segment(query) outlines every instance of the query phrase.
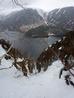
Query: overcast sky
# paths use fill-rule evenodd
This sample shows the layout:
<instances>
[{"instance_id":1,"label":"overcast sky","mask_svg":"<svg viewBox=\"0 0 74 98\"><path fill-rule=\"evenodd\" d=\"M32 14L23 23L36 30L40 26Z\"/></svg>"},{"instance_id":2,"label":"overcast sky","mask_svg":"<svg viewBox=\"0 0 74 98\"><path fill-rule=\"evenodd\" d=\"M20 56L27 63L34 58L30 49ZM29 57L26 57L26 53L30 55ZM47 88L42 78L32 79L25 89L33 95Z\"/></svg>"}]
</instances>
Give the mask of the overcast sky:
<instances>
[{"instance_id":1,"label":"overcast sky","mask_svg":"<svg viewBox=\"0 0 74 98\"><path fill-rule=\"evenodd\" d=\"M38 8L42 9L46 11L49 11L56 8L61 8L67 6L74 6L74 0L17 0L25 6L25 7L29 7ZM9 9L7 10L12 9L17 7L12 3L12 0L0 0L0 10L3 11Z\"/></svg>"}]
</instances>

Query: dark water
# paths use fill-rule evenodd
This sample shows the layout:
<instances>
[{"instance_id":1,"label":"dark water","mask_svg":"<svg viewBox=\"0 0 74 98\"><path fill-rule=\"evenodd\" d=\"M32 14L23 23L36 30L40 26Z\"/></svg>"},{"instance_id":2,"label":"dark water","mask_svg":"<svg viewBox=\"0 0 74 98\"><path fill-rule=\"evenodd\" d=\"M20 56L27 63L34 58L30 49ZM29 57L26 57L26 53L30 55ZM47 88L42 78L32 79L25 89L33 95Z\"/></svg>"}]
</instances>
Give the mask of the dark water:
<instances>
[{"instance_id":1,"label":"dark water","mask_svg":"<svg viewBox=\"0 0 74 98\"><path fill-rule=\"evenodd\" d=\"M51 45L57 41L60 40L60 37L58 37L50 36L48 39L48 44Z\"/></svg>"},{"instance_id":2,"label":"dark water","mask_svg":"<svg viewBox=\"0 0 74 98\"><path fill-rule=\"evenodd\" d=\"M7 40L12 44L14 45L12 46L19 50L24 57L30 56L31 57L34 59L38 59L37 58L42 52L43 50L44 52L44 48L45 50L48 46L49 45L53 44L54 43L61 38L56 37L52 37L54 36L47 38L26 38L24 35L24 33L17 32L7 31L5 32L1 32L0 35L0 39L6 39Z\"/></svg>"},{"instance_id":3,"label":"dark water","mask_svg":"<svg viewBox=\"0 0 74 98\"><path fill-rule=\"evenodd\" d=\"M2 38L7 40L11 42L12 45L13 43L13 47L14 47L19 50L24 57L30 56L34 59L38 59L36 58L43 52L41 51L45 51L43 50L48 47L48 39L46 38L26 38L23 33L17 32L5 31L7 32L4 32L0 33L0 40Z\"/></svg>"}]
</instances>

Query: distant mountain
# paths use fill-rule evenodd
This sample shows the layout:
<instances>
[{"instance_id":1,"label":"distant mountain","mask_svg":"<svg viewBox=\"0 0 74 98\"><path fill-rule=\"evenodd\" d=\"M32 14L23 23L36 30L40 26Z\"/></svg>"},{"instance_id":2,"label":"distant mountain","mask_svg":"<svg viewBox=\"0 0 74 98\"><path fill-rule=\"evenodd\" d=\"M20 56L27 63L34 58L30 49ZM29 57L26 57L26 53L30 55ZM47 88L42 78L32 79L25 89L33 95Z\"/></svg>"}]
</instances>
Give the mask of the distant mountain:
<instances>
[{"instance_id":1,"label":"distant mountain","mask_svg":"<svg viewBox=\"0 0 74 98\"><path fill-rule=\"evenodd\" d=\"M65 32L69 31L74 30L74 7L63 7L65 8L57 9L53 10L48 13L47 22L50 28L50 31L56 33L60 33L61 35L64 31Z\"/></svg>"},{"instance_id":2,"label":"distant mountain","mask_svg":"<svg viewBox=\"0 0 74 98\"><path fill-rule=\"evenodd\" d=\"M25 26L26 26L30 25L28 26L33 25L31 26L35 25L36 26L42 24L44 22L44 18L43 20L42 15L41 17L37 10L31 9L25 9L23 10L18 11L14 12L13 12L10 14L4 17L6 18L2 20L0 20L0 31L5 30L12 30L10 31L22 30L19 28L23 28L21 27L25 28Z\"/></svg>"},{"instance_id":3,"label":"distant mountain","mask_svg":"<svg viewBox=\"0 0 74 98\"><path fill-rule=\"evenodd\" d=\"M49 12L50 13L43 12L43 11L39 9L40 10L32 9L28 9L30 8L22 10L13 12L2 18L2 15L0 18L0 31L6 31L4 30L13 31L25 32L26 36L31 37L39 37L37 36L43 37L47 37L49 33L54 33L62 36L65 32L71 31L74 30L74 7L66 7L59 9L60 8L56 9L55 9Z\"/></svg>"},{"instance_id":4,"label":"distant mountain","mask_svg":"<svg viewBox=\"0 0 74 98\"><path fill-rule=\"evenodd\" d=\"M1 21L5 19L5 15L0 15L0 21Z\"/></svg>"}]
</instances>

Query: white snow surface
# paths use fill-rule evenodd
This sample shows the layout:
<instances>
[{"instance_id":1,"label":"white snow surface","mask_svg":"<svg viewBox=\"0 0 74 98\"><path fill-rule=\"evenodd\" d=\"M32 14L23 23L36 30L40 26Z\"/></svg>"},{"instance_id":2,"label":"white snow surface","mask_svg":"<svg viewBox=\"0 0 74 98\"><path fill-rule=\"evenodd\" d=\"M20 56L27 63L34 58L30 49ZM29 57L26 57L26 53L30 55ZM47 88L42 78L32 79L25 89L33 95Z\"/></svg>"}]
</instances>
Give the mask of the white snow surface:
<instances>
[{"instance_id":1,"label":"white snow surface","mask_svg":"<svg viewBox=\"0 0 74 98\"><path fill-rule=\"evenodd\" d=\"M42 72L38 74L34 74L28 77L23 76L21 72L17 71L13 66L11 69L0 70L0 98L74 98L74 88L72 86L68 86L66 85L63 77L61 78L63 79L59 79L59 72L63 65L62 64L58 59L57 61L52 64L52 66L50 66L46 72ZM10 65L12 62L11 60L7 61L4 58L2 61L2 65L1 63L0 68L2 68L10 66ZM4 54L4 50L1 47L0 45L0 54L1 56L3 52Z\"/></svg>"}]
</instances>

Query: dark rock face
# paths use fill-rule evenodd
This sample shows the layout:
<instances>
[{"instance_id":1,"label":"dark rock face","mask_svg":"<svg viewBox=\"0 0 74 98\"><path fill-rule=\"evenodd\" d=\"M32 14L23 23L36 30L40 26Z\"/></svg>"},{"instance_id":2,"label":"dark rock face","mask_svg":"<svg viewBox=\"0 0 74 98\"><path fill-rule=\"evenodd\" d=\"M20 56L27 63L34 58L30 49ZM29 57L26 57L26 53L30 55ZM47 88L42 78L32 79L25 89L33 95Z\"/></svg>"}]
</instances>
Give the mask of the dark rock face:
<instances>
[{"instance_id":1,"label":"dark rock face","mask_svg":"<svg viewBox=\"0 0 74 98\"><path fill-rule=\"evenodd\" d=\"M58 33L62 33L68 31L74 30L74 7L67 7L60 9L56 9L50 12L49 13L47 19L48 24L50 28L50 32L51 31L55 33L60 32Z\"/></svg>"}]
</instances>

